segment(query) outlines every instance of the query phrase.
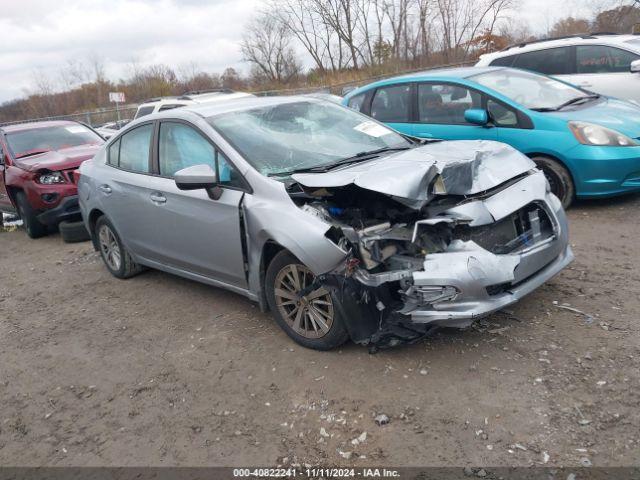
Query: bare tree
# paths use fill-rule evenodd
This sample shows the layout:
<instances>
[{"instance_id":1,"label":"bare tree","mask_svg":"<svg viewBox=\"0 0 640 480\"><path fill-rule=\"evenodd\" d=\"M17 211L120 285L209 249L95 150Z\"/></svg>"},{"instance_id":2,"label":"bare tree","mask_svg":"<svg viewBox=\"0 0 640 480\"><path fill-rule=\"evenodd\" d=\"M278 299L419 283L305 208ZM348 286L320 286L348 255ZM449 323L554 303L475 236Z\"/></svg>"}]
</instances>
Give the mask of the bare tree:
<instances>
[{"instance_id":1,"label":"bare tree","mask_svg":"<svg viewBox=\"0 0 640 480\"><path fill-rule=\"evenodd\" d=\"M241 47L244 60L252 64L258 76L266 79L270 82L284 83L290 80L301 72L302 68L300 63L296 57L294 49L290 46L292 34L290 30L281 20L268 13L262 13L251 21L246 28Z\"/></svg>"}]
</instances>

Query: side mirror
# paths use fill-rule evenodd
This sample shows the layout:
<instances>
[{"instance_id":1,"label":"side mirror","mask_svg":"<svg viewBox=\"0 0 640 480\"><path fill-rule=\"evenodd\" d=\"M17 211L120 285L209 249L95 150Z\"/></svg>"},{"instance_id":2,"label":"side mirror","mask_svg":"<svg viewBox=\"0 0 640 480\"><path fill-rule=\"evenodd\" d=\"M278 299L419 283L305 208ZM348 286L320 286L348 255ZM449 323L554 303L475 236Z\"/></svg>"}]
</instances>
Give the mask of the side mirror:
<instances>
[{"instance_id":1,"label":"side mirror","mask_svg":"<svg viewBox=\"0 0 640 480\"><path fill-rule=\"evenodd\" d=\"M464 117L467 122L473 124L481 126L486 126L489 122L489 117L487 111L483 109L467 109L464 113Z\"/></svg>"},{"instance_id":2,"label":"side mirror","mask_svg":"<svg viewBox=\"0 0 640 480\"><path fill-rule=\"evenodd\" d=\"M178 188L182 190L192 190L205 189L211 199L218 200L222 194L222 190L218 185L218 180L215 171L208 165L202 164L185 168L179 171L174 174L174 180Z\"/></svg>"},{"instance_id":3,"label":"side mirror","mask_svg":"<svg viewBox=\"0 0 640 480\"><path fill-rule=\"evenodd\" d=\"M640 60L634 60L636 61L632 61L630 65L630 72L633 73L640 73Z\"/></svg>"}]
</instances>

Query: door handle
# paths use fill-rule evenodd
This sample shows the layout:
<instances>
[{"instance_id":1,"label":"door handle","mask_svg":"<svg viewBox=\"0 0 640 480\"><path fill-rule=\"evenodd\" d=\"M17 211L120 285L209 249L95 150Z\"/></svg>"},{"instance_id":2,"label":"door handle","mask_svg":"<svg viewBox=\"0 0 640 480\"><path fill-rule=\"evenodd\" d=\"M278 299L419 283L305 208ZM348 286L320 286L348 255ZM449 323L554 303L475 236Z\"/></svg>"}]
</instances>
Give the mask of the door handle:
<instances>
[{"instance_id":1,"label":"door handle","mask_svg":"<svg viewBox=\"0 0 640 480\"><path fill-rule=\"evenodd\" d=\"M162 204L166 203L167 200L165 196L160 193L152 193L150 196L151 201L157 204Z\"/></svg>"},{"instance_id":2,"label":"door handle","mask_svg":"<svg viewBox=\"0 0 640 480\"><path fill-rule=\"evenodd\" d=\"M592 84L588 82L583 82L579 84L581 85L579 86L584 87L592 87Z\"/></svg>"},{"instance_id":3,"label":"door handle","mask_svg":"<svg viewBox=\"0 0 640 480\"><path fill-rule=\"evenodd\" d=\"M105 184L103 184L98 187L100 191L108 195L112 193L112 191L111 187Z\"/></svg>"}]
</instances>

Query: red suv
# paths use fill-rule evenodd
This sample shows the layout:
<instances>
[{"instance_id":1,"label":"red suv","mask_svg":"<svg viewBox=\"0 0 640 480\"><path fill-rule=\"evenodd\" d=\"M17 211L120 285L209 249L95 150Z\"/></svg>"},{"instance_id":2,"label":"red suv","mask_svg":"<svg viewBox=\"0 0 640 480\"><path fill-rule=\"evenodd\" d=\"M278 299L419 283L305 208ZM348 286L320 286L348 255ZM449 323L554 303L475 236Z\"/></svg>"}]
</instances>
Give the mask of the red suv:
<instances>
[{"instance_id":1,"label":"red suv","mask_svg":"<svg viewBox=\"0 0 640 480\"><path fill-rule=\"evenodd\" d=\"M25 229L31 238L37 238L47 234L48 228L58 226L62 221L73 222L81 220L78 202L75 172L82 162L93 157L104 141L102 137L85 125L71 121L45 121L4 126L0 127L0 212L17 213L23 221Z\"/></svg>"}]
</instances>

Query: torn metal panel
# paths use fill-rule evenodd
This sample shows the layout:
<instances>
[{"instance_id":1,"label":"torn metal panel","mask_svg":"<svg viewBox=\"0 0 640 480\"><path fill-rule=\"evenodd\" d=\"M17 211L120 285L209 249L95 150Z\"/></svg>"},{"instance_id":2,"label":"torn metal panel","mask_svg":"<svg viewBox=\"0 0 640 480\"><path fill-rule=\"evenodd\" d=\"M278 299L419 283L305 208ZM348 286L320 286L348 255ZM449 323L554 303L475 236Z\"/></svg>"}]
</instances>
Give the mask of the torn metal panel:
<instances>
[{"instance_id":1,"label":"torn metal panel","mask_svg":"<svg viewBox=\"0 0 640 480\"><path fill-rule=\"evenodd\" d=\"M566 234L566 220L560 204L546 189L547 183L542 173L533 169L531 161L509 147L493 142L448 142L423 147L326 173L293 175L293 179L305 188L288 198L298 205L294 215L283 202L256 203L247 197L246 208L249 237L262 241L271 238L299 256L318 276L317 281L330 292L352 338L357 343L378 347L415 341L442 325L464 327L476 319L515 302L566 266L573 259ZM432 192L436 178L442 181L446 194ZM300 237L293 232L304 232L310 243L300 244Z\"/></svg>"},{"instance_id":2,"label":"torn metal panel","mask_svg":"<svg viewBox=\"0 0 640 480\"><path fill-rule=\"evenodd\" d=\"M535 168L535 164L528 158L508 145L491 141L458 141L454 142L437 142L370 161L323 173L296 174L291 177L306 188L329 188L344 187L350 184L387 195L412 208L420 209L433 198L434 194L429 188L440 174L447 195L471 195L491 189L518 175L525 173Z\"/></svg>"}]
</instances>

